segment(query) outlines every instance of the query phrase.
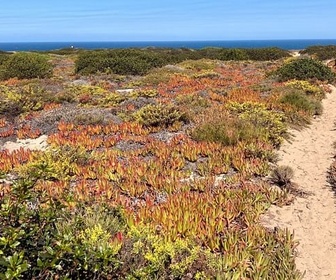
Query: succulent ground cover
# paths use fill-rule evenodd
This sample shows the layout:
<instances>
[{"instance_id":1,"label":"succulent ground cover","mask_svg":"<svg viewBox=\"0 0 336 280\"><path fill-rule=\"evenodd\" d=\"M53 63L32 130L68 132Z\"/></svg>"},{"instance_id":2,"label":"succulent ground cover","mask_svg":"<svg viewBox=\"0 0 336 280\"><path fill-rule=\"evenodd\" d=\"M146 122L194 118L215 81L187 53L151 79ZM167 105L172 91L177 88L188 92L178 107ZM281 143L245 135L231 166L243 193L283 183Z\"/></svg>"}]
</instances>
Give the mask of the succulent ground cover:
<instances>
[{"instance_id":1,"label":"succulent ground cover","mask_svg":"<svg viewBox=\"0 0 336 280\"><path fill-rule=\"evenodd\" d=\"M282 205L291 202L289 190L272 188L267 178L276 162L276 149L287 136L287 127L307 124L313 115L321 112L320 103L327 88L326 82L333 75L328 73L326 81L308 80L293 80L279 82L275 70L286 66L287 61L254 61L186 60L180 63L150 70L142 76L127 76L108 72L85 76L75 73L74 67L77 56L72 54L48 54L49 62L54 68L53 76L42 79L6 79L0 83L0 142L15 139L35 138L47 133L49 148L44 151L19 150L11 152L0 150L0 176L2 176L0 198L0 279L243 279L300 279L300 273L295 266L295 250L297 243L292 232L282 229L266 229L259 222L259 217L272 204Z\"/></svg>"}]
</instances>

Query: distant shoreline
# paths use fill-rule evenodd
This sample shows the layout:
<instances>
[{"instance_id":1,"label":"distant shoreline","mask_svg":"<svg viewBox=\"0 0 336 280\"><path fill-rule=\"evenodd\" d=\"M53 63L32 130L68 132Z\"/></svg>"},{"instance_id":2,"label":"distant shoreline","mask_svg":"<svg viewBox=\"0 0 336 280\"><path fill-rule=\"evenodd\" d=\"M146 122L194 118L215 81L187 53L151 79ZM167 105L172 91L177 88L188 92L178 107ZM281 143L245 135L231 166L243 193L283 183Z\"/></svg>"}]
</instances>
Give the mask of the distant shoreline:
<instances>
[{"instance_id":1,"label":"distant shoreline","mask_svg":"<svg viewBox=\"0 0 336 280\"><path fill-rule=\"evenodd\" d=\"M208 47L235 48L255 48L276 47L290 51L293 50L301 50L314 45L336 45L336 39L301 39L299 40L247 40L225 41L141 41L109 42L104 41L102 42L14 42L0 43L0 50L5 51L47 51L67 48L86 49L104 49L127 48L148 48L152 47L157 48L179 48L200 49Z\"/></svg>"}]
</instances>

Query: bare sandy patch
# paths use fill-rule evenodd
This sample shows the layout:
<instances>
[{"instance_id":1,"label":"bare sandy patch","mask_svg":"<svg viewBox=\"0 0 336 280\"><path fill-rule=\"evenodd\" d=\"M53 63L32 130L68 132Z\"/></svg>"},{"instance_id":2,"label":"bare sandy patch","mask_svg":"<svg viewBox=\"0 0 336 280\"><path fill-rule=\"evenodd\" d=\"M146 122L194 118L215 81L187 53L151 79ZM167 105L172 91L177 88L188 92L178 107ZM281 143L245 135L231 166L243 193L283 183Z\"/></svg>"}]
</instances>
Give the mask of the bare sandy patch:
<instances>
[{"instance_id":1,"label":"bare sandy patch","mask_svg":"<svg viewBox=\"0 0 336 280\"><path fill-rule=\"evenodd\" d=\"M41 136L35 139L29 139L31 138L25 139L18 139L16 142L8 141L3 145L2 149L6 149L11 152L11 151L15 150L19 150L21 148L33 150L45 150L47 147L48 146L47 141L48 136L46 135L41 135Z\"/></svg>"}]
</instances>

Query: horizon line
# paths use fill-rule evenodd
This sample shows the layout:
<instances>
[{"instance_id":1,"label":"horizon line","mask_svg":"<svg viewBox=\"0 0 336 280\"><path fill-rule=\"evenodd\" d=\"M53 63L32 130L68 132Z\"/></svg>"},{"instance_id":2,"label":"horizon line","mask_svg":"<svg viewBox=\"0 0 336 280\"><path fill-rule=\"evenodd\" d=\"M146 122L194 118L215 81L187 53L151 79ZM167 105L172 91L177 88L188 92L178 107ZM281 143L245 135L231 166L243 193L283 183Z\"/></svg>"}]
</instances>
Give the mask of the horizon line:
<instances>
[{"instance_id":1,"label":"horizon line","mask_svg":"<svg viewBox=\"0 0 336 280\"><path fill-rule=\"evenodd\" d=\"M75 43L109 43L130 42L145 42L143 43L150 42L217 42L221 41L225 42L236 41L296 41L301 40L299 41L318 40L336 40L336 38L306 38L296 39L290 38L292 39L215 39L203 40L199 39L191 40L100 40L94 41L96 40L72 41L68 41L64 40L60 41L9 41L1 42L0 40L0 44L13 43L66 43L70 42Z\"/></svg>"}]
</instances>

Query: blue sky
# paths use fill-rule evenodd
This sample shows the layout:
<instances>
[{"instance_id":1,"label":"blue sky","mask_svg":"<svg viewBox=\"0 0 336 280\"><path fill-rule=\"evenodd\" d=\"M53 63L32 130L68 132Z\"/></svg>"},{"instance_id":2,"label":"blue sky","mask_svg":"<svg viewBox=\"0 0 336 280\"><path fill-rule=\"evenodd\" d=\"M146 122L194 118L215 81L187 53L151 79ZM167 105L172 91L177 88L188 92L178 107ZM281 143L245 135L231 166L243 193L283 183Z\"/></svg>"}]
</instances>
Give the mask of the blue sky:
<instances>
[{"instance_id":1,"label":"blue sky","mask_svg":"<svg viewBox=\"0 0 336 280\"><path fill-rule=\"evenodd\" d=\"M41 41L129 41L182 40L240 40L263 39L336 39L336 0L215 0L97 0L93 1L83 0L57 0L53 1L29 0L2 0L0 11L0 42Z\"/></svg>"}]
</instances>

